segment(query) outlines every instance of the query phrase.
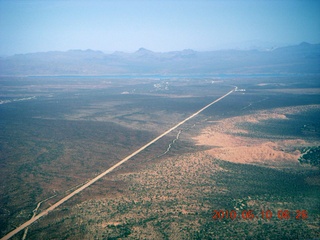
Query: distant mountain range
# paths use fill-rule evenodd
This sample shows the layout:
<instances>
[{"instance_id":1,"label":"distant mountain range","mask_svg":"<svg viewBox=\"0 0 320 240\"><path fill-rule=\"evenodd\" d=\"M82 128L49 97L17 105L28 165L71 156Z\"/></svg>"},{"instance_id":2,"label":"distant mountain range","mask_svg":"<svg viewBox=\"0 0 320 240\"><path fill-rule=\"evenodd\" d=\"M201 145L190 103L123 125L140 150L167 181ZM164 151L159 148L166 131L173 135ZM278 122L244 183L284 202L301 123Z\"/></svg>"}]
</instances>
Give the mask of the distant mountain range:
<instances>
[{"instance_id":1,"label":"distant mountain range","mask_svg":"<svg viewBox=\"0 0 320 240\"><path fill-rule=\"evenodd\" d=\"M228 50L199 52L188 49L186 50L160 53L141 48L137 51L133 53L115 52L111 54L106 54L100 51L86 50L72 50L64 52L54 51L50 52L23 54L0 58L0 76L33 76L88 75L155 74L320 74L320 44L310 44L305 42L298 45L278 48L271 50Z\"/></svg>"}]
</instances>

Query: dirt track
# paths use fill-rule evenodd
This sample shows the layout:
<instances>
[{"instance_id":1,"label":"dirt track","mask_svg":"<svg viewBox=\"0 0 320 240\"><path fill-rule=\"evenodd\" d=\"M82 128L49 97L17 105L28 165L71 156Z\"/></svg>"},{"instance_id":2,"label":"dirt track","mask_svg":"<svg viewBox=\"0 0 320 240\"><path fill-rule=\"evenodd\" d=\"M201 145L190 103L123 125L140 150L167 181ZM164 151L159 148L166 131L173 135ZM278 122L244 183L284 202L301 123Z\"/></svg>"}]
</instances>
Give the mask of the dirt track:
<instances>
[{"instance_id":1,"label":"dirt track","mask_svg":"<svg viewBox=\"0 0 320 240\"><path fill-rule=\"evenodd\" d=\"M237 89L236 87L221 97L210 103L201 109L182 121L177 124L148 143L143 146L116 164L97 176L89 181L85 184L78 188L74 191L57 202L39 214L35 216L1 238L1 240L9 239L10 238L36 221L40 218L46 215L65 202L97 181L113 170L127 161L163 137L180 126L200 113L212 105L216 103L226 97Z\"/></svg>"}]
</instances>

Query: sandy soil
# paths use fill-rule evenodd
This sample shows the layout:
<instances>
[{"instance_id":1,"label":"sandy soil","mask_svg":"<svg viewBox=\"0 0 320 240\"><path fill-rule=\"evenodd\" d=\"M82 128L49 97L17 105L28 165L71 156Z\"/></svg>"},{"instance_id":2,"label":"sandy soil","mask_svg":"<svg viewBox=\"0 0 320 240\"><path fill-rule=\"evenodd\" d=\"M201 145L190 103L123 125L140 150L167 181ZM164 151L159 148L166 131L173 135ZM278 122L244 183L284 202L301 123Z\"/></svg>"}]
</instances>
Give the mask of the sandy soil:
<instances>
[{"instance_id":1,"label":"sandy soil","mask_svg":"<svg viewBox=\"0 0 320 240\"><path fill-rule=\"evenodd\" d=\"M248 133L248 131L240 128L241 123L256 123L263 120L272 119L287 119L286 114L296 113L313 108L319 108L319 106L317 105L297 107L282 108L266 111L260 111L254 114L230 118L217 122L203 130L200 135L194 138L198 145L203 145L212 146L212 149L206 151L207 153L219 159L240 163L260 163L283 162L298 162L298 159L301 153L297 150L293 150L292 146L305 146L309 145L304 139L286 140L279 140L275 141L267 139L243 137L235 134L244 133Z\"/></svg>"}]
</instances>

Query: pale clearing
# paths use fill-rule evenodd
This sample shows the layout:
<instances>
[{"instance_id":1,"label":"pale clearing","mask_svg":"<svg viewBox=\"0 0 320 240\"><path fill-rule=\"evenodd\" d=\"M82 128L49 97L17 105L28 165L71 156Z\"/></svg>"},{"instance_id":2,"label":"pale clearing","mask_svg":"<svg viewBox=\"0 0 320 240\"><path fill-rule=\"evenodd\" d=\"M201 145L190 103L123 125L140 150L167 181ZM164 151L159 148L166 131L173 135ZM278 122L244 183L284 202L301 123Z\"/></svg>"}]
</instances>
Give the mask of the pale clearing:
<instances>
[{"instance_id":1,"label":"pale clearing","mask_svg":"<svg viewBox=\"0 0 320 240\"><path fill-rule=\"evenodd\" d=\"M212 149L205 151L212 156L219 159L239 163L260 163L291 162L298 162L299 155L301 154L299 150L295 150L294 147L301 147L311 145L305 139L277 140L271 140L267 138L256 138L241 136L241 134L245 134L249 131L240 127L242 123L257 123L263 120L274 119L281 119L285 121L287 119L286 114L291 114L313 109L318 109L320 105L311 105L309 106L305 106L282 108L260 111L254 114L229 118L214 123L210 126L205 128L200 135L194 138L198 145L203 145L212 146Z\"/></svg>"}]
</instances>

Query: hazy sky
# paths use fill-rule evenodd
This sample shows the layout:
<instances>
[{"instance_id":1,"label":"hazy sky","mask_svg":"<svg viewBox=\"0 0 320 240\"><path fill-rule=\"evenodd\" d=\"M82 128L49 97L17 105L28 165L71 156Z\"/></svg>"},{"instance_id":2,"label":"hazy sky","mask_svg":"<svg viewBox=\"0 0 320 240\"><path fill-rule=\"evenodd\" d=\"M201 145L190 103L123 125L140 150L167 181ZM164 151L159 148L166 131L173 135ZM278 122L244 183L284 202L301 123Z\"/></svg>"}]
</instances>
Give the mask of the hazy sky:
<instances>
[{"instance_id":1,"label":"hazy sky","mask_svg":"<svg viewBox=\"0 0 320 240\"><path fill-rule=\"evenodd\" d=\"M0 55L56 50L64 51L71 49L90 49L111 52L117 50L121 51L132 52L142 47L155 51L166 51L192 49L201 51L212 50L238 43L254 40L269 42L295 44L305 41L312 43L320 43L320 1L316 0L271 0L267 1L257 0L218 1L202 0L185 1L181 0L172 1L166 0L158 1L152 0L110 1L48 0L37 1L25 0L0 0Z\"/></svg>"}]
</instances>

